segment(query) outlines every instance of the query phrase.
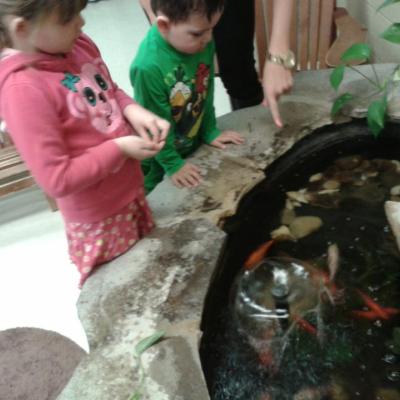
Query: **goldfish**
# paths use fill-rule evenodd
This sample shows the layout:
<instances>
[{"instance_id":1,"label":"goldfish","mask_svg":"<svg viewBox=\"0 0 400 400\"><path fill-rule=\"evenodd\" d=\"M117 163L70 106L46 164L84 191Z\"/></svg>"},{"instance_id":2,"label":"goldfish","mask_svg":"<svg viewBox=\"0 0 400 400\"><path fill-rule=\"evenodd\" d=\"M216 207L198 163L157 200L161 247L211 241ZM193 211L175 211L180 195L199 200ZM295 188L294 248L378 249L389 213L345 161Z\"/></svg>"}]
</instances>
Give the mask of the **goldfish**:
<instances>
[{"instance_id":1,"label":"goldfish","mask_svg":"<svg viewBox=\"0 0 400 400\"><path fill-rule=\"evenodd\" d=\"M256 250L252 252L245 262L244 267L248 270L252 269L255 266L264 259L267 253L275 241L272 239L259 246Z\"/></svg>"},{"instance_id":2,"label":"goldfish","mask_svg":"<svg viewBox=\"0 0 400 400\"><path fill-rule=\"evenodd\" d=\"M357 289L357 291L360 296L363 300L367 307L369 307L379 318L387 320L389 317L388 313L384 310L384 308L374 301L371 297L364 293L360 290Z\"/></svg>"},{"instance_id":3,"label":"goldfish","mask_svg":"<svg viewBox=\"0 0 400 400\"><path fill-rule=\"evenodd\" d=\"M297 324L305 331L313 335L317 335L317 330L314 326L304 319L297 316L294 316L292 317L296 323Z\"/></svg>"},{"instance_id":4,"label":"goldfish","mask_svg":"<svg viewBox=\"0 0 400 400\"><path fill-rule=\"evenodd\" d=\"M362 290L356 289L357 292L363 300L365 304L369 309L368 311L360 310L352 310L352 314L357 317L370 320L382 319L387 320L393 316L400 313L400 310L392 307L384 307L375 302L371 297L361 291Z\"/></svg>"},{"instance_id":5,"label":"goldfish","mask_svg":"<svg viewBox=\"0 0 400 400\"><path fill-rule=\"evenodd\" d=\"M329 279L332 283L336 275L339 265L339 249L337 245L338 244L332 244L328 246L327 254L329 274Z\"/></svg>"}]
</instances>

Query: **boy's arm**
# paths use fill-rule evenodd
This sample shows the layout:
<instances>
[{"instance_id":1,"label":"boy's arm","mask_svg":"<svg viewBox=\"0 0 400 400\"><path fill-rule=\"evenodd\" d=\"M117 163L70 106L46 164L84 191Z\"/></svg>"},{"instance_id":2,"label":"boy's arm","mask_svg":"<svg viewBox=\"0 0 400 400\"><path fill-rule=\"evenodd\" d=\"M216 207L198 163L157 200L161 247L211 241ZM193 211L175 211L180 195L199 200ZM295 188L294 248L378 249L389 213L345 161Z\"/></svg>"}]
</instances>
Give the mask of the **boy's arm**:
<instances>
[{"instance_id":1,"label":"boy's arm","mask_svg":"<svg viewBox=\"0 0 400 400\"><path fill-rule=\"evenodd\" d=\"M134 88L134 94L135 100L145 108L162 118L170 122L171 126L166 138L166 142L163 148L155 157L155 158L169 177L181 169L185 163L183 159L176 150L175 143L175 123L172 117L171 107L169 101L168 93L162 81L162 78L155 72L145 70L141 69L136 66L132 66L130 72L131 83Z\"/></svg>"},{"instance_id":2,"label":"boy's arm","mask_svg":"<svg viewBox=\"0 0 400 400\"><path fill-rule=\"evenodd\" d=\"M214 102L214 66L211 62L209 83L207 97L205 102L204 113L201 129L202 140L206 143L209 144L217 138L222 132L217 128L215 113Z\"/></svg>"},{"instance_id":3,"label":"boy's arm","mask_svg":"<svg viewBox=\"0 0 400 400\"><path fill-rule=\"evenodd\" d=\"M29 84L4 85L2 89L2 96L4 100L1 106L3 116L16 147L37 181L44 191L54 198L62 197L81 190L103 179L110 174L112 170L126 158L113 140L109 140L98 145L87 149L84 153L76 156L71 155L63 139L58 115L52 100L38 83L36 86Z\"/></svg>"}]
</instances>

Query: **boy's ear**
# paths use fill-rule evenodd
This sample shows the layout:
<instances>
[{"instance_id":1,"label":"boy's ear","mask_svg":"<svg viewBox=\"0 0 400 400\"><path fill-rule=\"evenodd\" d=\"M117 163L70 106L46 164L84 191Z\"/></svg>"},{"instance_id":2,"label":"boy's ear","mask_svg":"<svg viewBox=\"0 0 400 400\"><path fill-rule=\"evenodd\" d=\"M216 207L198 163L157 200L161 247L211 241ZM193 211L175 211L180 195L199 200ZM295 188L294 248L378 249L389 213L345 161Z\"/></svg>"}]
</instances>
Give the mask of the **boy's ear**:
<instances>
[{"instance_id":1,"label":"boy's ear","mask_svg":"<svg viewBox=\"0 0 400 400\"><path fill-rule=\"evenodd\" d=\"M165 34L166 33L168 32L171 25L171 22L169 18L163 15L160 15L156 17L156 23L158 28L160 32Z\"/></svg>"}]
</instances>

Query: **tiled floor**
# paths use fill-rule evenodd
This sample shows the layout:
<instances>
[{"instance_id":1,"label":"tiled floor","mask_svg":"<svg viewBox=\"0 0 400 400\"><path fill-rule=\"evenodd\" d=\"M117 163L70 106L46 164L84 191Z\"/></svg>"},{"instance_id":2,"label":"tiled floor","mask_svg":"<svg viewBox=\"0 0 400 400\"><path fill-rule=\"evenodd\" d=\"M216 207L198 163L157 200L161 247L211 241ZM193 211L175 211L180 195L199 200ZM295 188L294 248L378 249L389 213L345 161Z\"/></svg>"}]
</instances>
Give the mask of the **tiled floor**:
<instances>
[{"instance_id":1,"label":"tiled floor","mask_svg":"<svg viewBox=\"0 0 400 400\"><path fill-rule=\"evenodd\" d=\"M78 275L68 258L62 219L59 212L51 212L42 193L37 188L0 198L0 302L1 306L0 319L0 330L21 326L37 327L56 331L70 338L87 350L86 338L77 316L75 304L79 294L77 287ZM102 0L96 3L90 3L84 13L86 24L84 29L98 44L116 82L127 92L131 93L128 72L129 65L140 41L149 27L137 0ZM216 115L221 115L230 111L227 96L218 79L216 85Z\"/></svg>"}]
</instances>

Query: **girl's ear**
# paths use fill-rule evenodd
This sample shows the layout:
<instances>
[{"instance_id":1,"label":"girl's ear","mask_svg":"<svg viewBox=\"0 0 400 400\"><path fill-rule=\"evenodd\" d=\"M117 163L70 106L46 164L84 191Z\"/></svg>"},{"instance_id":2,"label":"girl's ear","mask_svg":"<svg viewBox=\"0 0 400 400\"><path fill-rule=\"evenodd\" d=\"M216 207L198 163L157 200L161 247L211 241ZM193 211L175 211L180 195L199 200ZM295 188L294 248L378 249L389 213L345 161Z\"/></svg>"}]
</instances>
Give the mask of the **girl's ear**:
<instances>
[{"instance_id":1,"label":"girl's ear","mask_svg":"<svg viewBox=\"0 0 400 400\"><path fill-rule=\"evenodd\" d=\"M29 22L25 19L22 17L13 17L9 22L9 27L10 35L13 37L18 38L22 38L26 36L29 31Z\"/></svg>"},{"instance_id":2,"label":"girl's ear","mask_svg":"<svg viewBox=\"0 0 400 400\"><path fill-rule=\"evenodd\" d=\"M160 15L156 17L156 23L158 28L160 32L161 33L165 34L168 33L169 30L171 25L169 18L163 15Z\"/></svg>"}]
</instances>

